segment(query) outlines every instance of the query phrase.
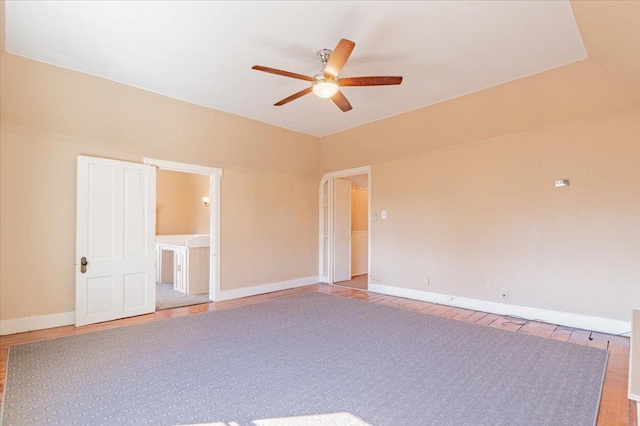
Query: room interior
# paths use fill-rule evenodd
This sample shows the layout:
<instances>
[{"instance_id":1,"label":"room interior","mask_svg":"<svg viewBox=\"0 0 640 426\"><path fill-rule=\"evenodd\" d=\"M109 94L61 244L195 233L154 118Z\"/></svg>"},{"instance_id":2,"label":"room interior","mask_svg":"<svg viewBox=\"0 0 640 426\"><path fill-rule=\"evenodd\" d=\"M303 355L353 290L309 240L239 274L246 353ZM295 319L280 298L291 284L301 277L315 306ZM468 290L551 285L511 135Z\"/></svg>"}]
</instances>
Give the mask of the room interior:
<instances>
[{"instance_id":1,"label":"room interior","mask_svg":"<svg viewBox=\"0 0 640 426\"><path fill-rule=\"evenodd\" d=\"M294 4L286 14L272 4L193 4L178 13L171 4L159 9L155 26L146 21L143 3L111 5L72 4L1 1L0 62L0 335L0 358L6 362L9 344L96 330L90 326L76 330L76 164L79 155L140 163L147 157L221 169L219 200L219 293L211 304L105 324L106 328L219 309L224 311L308 292L332 294L465 321L480 313L477 324L543 336L547 322L557 327L543 337L609 350L597 424L636 424L640 367L629 366L630 329L639 327L633 313L640 305L640 1L572 1L548 2L462 2L350 3L339 11L333 3L322 3L315 20L285 21L291 16L309 16L308 4ZM322 182L336 173L370 166L367 292L323 284ZM314 51L334 47L342 37L357 43L343 74L403 76L402 85L342 89L353 109L346 112L311 93L278 108L272 104L308 84L250 69L256 64L312 75L321 67ZM232 16L219 24L233 35L202 42L209 20ZM194 29L191 40L167 36L168 24ZM210 233L196 226L181 234ZM165 227L160 207L156 225Z\"/></svg>"},{"instance_id":2,"label":"room interior","mask_svg":"<svg viewBox=\"0 0 640 426\"><path fill-rule=\"evenodd\" d=\"M156 310L160 310L209 302L209 288L210 258L209 253L210 219L209 178L205 175L158 169L156 173L156 206L155 210L156 220ZM185 261L188 255L190 262ZM188 264L190 271L185 270Z\"/></svg>"}]
</instances>

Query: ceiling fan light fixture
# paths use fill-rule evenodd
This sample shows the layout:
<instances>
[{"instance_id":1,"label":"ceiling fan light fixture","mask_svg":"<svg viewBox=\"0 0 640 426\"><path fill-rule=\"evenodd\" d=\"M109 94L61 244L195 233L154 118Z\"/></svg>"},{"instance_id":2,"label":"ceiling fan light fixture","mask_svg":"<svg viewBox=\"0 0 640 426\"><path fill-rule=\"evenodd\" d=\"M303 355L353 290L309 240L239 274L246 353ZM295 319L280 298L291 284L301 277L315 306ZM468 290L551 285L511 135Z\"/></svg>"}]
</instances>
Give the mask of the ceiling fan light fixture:
<instances>
[{"instance_id":1,"label":"ceiling fan light fixture","mask_svg":"<svg viewBox=\"0 0 640 426\"><path fill-rule=\"evenodd\" d=\"M384 86L401 84L402 76L377 76L361 77L339 78L341 72L355 47L355 43L346 39L341 39L334 50L322 49L316 53L322 64L322 70L313 77L291 72L258 65L254 65L252 69L268 73L310 82L305 88L275 103L274 106L279 107L302 97L312 92L320 98L330 98L339 109L344 112L352 110L352 106L339 88L351 86Z\"/></svg>"},{"instance_id":2,"label":"ceiling fan light fixture","mask_svg":"<svg viewBox=\"0 0 640 426\"><path fill-rule=\"evenodd\" d=\"M312 87L314 94L322 98L329 98L336 94L339 89L338 84L333 80L325 78L317 80L313 83Z\"/></svg>"}]
</instances>

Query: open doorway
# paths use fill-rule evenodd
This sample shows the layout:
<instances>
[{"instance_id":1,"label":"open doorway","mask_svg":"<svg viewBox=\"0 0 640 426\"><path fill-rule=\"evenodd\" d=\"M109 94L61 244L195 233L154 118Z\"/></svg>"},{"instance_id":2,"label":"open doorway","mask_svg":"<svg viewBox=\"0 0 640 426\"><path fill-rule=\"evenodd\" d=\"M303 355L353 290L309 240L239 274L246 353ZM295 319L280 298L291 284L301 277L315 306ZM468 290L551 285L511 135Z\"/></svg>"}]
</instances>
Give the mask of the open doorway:
<instances>
[{"instance_id":1,"label":"open doorway","mask_svg":"<svg viewBox=\"0 0 640 426\"><path fill-rule=\"evenodd\" d=\"M368 259L369 224L368 209L369 201L368 174L361 174L343 178L351 181L351 278L349 281L341 282L340 285L367 290L368 286L368 274L369 270Z\"/></svg>"},{"instance_id":2,"label":"open doorway","mask_svg":"<svg viewBox=\"0 0 640 426\"><path fill-rule=\"evenodd\" d=\"M370 208L370 168L368 166L354 169L331 173L323 177L320 187L321 206L320 211L320 230L319 273L321 282L366 290L368 286L368 277L370 258L369 226Z\"/></svg>"},{"instance_id":3,"label":"open doorway","mask_svg":"<svg viewBox=\"0 0 640 426\"><path fill-rule=\"evenodd\" d=\"M160 310L215 301L218 297L220 272L219 249L220 210L219 201L221 169L144 158L146 164L157 166L156 177L156 310Z\"/></svg>"},{"instance_id":4,"label":"open doorway","mask_svg":"<svg viewBox=\"0 0 640 426\"><path fill-rule=\"evenodd\" d=\"M207 175L159 169L156 173L156 254L157 258L156 291L156 310L161 310L209 302L210 247L209 179Z\"/></svg>"}]
</instances>

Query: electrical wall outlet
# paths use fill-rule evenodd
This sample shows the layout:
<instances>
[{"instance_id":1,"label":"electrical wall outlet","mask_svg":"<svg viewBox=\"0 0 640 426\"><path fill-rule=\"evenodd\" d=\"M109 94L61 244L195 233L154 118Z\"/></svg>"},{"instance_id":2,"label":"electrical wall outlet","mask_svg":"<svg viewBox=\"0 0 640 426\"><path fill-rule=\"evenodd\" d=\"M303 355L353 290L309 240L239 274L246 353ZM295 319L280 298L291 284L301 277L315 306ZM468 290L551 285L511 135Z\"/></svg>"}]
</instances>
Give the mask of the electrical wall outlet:
<instances>
[{"instance_id":1,"label":"electrical wall outlet","mask_svg":"<svg viewBox=\"0 0 640 426\"><path fill-rule=\"evenodd\" d=\"M425 286L429 286L429 277L428 275L424 275L423 278L423 285Z\"/></svg>"},{"instance_id":2,"label":"electrical wall outlet","mask_svg":"<svg viewBox=\"0 0 640 426\"><path fill-rule=\"evenodd\" d=\"M508 289L506 288L501 288L500 291L501 291L500 296L503 299L508 299Z\"/></svg>"}]
</instances>

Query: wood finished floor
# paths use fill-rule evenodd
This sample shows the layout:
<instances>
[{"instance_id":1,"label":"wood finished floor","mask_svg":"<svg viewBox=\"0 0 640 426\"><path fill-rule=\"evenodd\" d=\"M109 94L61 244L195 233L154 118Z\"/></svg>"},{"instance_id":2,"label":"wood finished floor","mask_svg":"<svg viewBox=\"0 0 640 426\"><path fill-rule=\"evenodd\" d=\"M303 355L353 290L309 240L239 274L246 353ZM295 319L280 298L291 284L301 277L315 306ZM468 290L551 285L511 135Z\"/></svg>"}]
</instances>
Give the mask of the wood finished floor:
<instances>
[{"instance_id":1,"label":"wood finished floor","mask_svg":"<svg viewBox=\"0 0 640 426\"><path fill-rule=\"evenodd\" d=\"M366 274L362 274L352 277L351 280L335 283L336 286L355 288L353 289L368 290L368 284L367 280L368 274L364 273Z\"/></svg>"},{"instance_id":2,"label":"wood finished floor","mask_svg":"<svg viewBox=\"0 0 640 426\"><path fill-rule=\"evenodd\" d=\"M0 337L0 391L4 392L4 384L8 347L12 345L121 327L209 311L221 310L305 292L328 293L344 297L392 306L403 309L501 329L513 332L523 333L583 345L591 346L610 350L597 426L617 425L637 426L636 405L627 399L627 388L630 339L623 337L531 321L518 320L498 315L437 304L372 293L366 291L330 285L317 284L298 288L223 302L215 302L160 311L150 314L120 320L80 327L68 326L11 335Z\"/></svg>"}]
</instances>

